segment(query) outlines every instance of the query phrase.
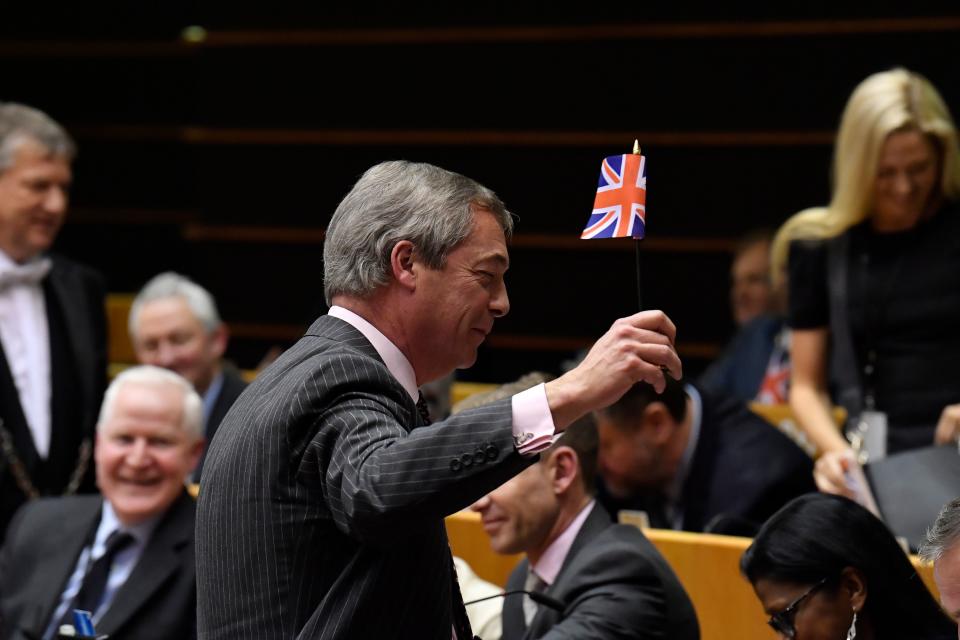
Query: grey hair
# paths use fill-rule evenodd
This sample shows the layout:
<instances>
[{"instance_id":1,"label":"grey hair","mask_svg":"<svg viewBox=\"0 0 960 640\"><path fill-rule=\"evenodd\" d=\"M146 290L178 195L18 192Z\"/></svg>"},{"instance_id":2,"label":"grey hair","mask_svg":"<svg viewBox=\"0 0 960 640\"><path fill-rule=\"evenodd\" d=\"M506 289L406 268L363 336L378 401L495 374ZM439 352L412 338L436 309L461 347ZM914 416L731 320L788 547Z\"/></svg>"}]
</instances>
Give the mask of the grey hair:
<instances>
[{"instance_id":1,"label":"grey hair","mask_svg":"<svg viewBox=\"0 0 960 640\"><path fill-rule=\"evenodd\" d=\"M928 529L925 542L920 547L920 555L925 561L936 562L955 544L960 540L960 498L956 498L945 505L940 512L933 526Z\"/></svg>"},{"instance_id":2,"label":"grey hair","mask_svg":"<svg viewBox=\"0 0 960 640\"><path fill-rule=\"evenodd\" d=\"M4 171L12 165L16 151L26 142L36 142L52 155L64 157L71 162L76 155L76 144L62 126L40 110L24 105L10 102L4 103L0 102L0 172Z\"/></svg>"},{"instance_id":3,"label":"grey hair","mask_svg":"<svg viewBox=\"0 0 960 640\"><path fill-rule=\"evenodd\" d=\"M471 179L429 164L390 160L368 169L338 206L327 229L324 245L324 287L326 300L329 305L335 295L344 294L364 298L389 282L391 252L396 243L405 240L412 242L418 255L432 269L442 268L450 252L472 232L475 208L487 210L496 217L507 238L511 235L513 226L512 216L494 192Z\"/></svg>"},{"instance_id":4,"label":"grey hair","mask_svg":"<svg viewBox=\"0 0 960 640\"><path fill-rule=\"evenodd\" d=\"M164 272L155 276L147 282L136 296L132 304L128 320L128 330L131 337L135 337L139 316L145 303L170 298L182 298L193 314L201 323L209 334L214 332L222 323L214 298L208 291L185 276L172 272Z\"/></svg>"},{"instance_id":5,"label":"grey hair","mask_svg":"<svg viewBox=\"0 0 960 640\"><path fill-rule=\"evenodd\" d=\"M181 426L191 439L196 440L203 436L203 401L188 381L173 371L150 365L139 365L125 370L114 379L105 393L97 424L98 431L111 417L115 403L123 386L128 384L157 387L166 385L175 387L182 392L182 415Z\"/></svg>"}]
</instances>

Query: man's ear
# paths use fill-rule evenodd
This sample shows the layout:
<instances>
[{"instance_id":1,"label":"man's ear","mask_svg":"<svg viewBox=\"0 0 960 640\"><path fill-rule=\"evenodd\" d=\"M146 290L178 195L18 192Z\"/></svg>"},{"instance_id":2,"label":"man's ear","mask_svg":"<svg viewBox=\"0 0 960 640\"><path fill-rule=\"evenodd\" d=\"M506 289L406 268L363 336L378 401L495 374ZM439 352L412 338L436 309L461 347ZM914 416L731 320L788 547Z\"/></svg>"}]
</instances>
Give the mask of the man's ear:
<instances>
[{"instance_id":1,"label":"man's ear","mask_svg":"<svg viewBox=\"0 0 960 640\"><path fill-rule=\"evenodd\" d=\"M413 243L407 240L403 240L396 243L393 248L390 255L391 271L394 279L403 287L411 291L416 288L416 273L414 267L415 263L414 256L414 247Z\"/></svg>"},{"instance_id":2,"label":"man's ear","mask_svg":"<svg viewBox=\"0 0 960 640\"><path fill-rule=\"evenodd\" d=\"M577 453L569 446L559 446L551 453L548 465L553 492L557 495L566 493L572 484L578 481L579 467Z\"/></svg>"},{"instance_id":3,"label":"man's ear","mask_svg":"<svg viewBox=\"0 0 960 640\"><path fill-rule=\"evenodd\" d=\"M647 433L647 437L653 442L657 444L663 444L669 439L673 432L676 425L665 404L659 401L655 401L648 404L643 413L642 424L644 429Z\"/></svg>"},{"instance_id":4,"label":"man's ear","mask_svg":"<svg viewBox=\"0 0 960 640\"><path fill-rule=\"evenodd\" d=\"M222 322L211 334L211 347L214 355L217 359L221 359L226 349L229 337L229 332L227 326Z\"/></svg>"}]
</instances>

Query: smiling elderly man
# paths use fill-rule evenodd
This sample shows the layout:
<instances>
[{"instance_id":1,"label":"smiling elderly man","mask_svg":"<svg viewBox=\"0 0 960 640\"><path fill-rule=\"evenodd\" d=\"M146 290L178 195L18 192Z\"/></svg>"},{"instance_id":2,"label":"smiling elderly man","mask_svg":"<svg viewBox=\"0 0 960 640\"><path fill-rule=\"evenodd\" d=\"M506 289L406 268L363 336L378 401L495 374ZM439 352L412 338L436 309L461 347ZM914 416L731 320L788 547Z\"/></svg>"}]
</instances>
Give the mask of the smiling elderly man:
<instances>
[{"instance_id":1,"label":"smiling elderly man","mask_svg":"<svg viewBox=\"0 0 960 640\"><path fill-rule=\"evenodd\" d=\"M129 334L139 362L169 369L179 374L189 381L203 400L204 435L207 442L211 441L222 419L247 385L238 370L223 359L228 340L228 328L221 320L214 298L211 293L185 276L172 272L164 272L152 278L139 292L132 303L128 321ZM203 463L202 457L190 480L200 482Z\"/></svg>"},{"instance_id":2,"label":"smiling elderly man","mask_svg":"<svg viewBox=\"0 0 960 640\"><path fill-rule=\"evenodd\" d=\"M185 492L184 480L196 464L203 449L201 433L201 401L188 382L173 372L148 365L127 370L112 383L106 394L97 427L96 463L97 481L103 495L54 498L30 502L16 514L0 556L0 639L55 638L61 624L71 624L73 609L90 610L98 633L117 638L164 640L195 637L195 623L194 500Z\"/></svg>"}]
</instances>

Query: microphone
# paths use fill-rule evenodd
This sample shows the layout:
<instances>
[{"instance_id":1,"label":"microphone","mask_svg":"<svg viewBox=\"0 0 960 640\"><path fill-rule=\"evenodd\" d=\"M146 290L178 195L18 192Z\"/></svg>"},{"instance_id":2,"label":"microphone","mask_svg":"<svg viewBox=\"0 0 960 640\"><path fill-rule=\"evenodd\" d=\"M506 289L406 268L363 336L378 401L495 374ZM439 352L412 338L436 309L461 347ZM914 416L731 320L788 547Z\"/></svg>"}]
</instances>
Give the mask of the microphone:
<instances>
[{"instance_id":1,"label":"microphone","mask_svg":"<svg viewBox=\"0 0 960 640\"><path fill-rule=\"evenodd\" d=\"M516 590L512 590L465 602L465 606L496 598L520 594L528 595L533 601L563 613L566 607L563 602L555 598L546 595L538 591Z\"/></svg>"}]
</instances>

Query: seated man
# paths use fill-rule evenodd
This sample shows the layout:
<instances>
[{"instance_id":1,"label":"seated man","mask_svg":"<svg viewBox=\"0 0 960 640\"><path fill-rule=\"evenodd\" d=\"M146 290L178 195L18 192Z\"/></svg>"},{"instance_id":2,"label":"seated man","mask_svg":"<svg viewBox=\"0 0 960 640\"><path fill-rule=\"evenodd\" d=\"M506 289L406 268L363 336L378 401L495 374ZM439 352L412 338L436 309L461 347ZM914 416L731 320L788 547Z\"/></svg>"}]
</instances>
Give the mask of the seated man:
<instances>
[{"instance_id":1,"label":"seated man","mask_svg":"<svg viewBox=\"0 0 960 640\"><path fill-rule=\"evenodd\" d=\"M955 620L960 619L960 498L956 498L944 506L935 522L928 532L926 542L920 549L921 556L925 561L933 563L934 571L934 578L942 607Z\"/></svg>"},{"instance_id":2,"label":"seated man","mask_svg":"<svg viewBox=\"0 0 960 640\"><path fill-rule=\"evenodd\" d=\"M768 517L795 496L815 490L812 478L813 460L786 436L733 399L717 400L707 392L671 379L660 396L649 385L637 383L616 403L596 413L600 444L600 474L603 480L598 498L613 516L621 509L645 510L653 527L751 536Z\"/></svg>"},{"instance_id":3,"label":"seated man","mask_svg":"<svg viewBox=\"0 0 960 640\"><path fill-rule=\"evenodd\" d=\"M789 330L785 325L786 289L783 276L776 281L771 278L771 261L770 250L772 235L769 231L760 230L749 233L739 242L731 269L731 306L738 331L725 348L723 352L699 378L699 385L717 396L732 396L744 402L757 402L765 404L781 404L787 402L790 371L789 356Z\"/></svg>"},{"instance_id":4,"label":"seated man","mask_svg":"<svg viewBox=\"0 0 960 640\"><path fill-rule=\"evenodd\" d=\"M527 556L512 573L506 590L539 591L556 601L556 607L536 603L522 593L506 597L503 607L503 640L547 638L667 638L679 640L700 638L697 620L690 600L666 561L636 527L614 524L593 498L597 445L596 427L586 418L572 425L538 462L474 504L472 508L480 513L494 550L504 554L524 552Z\"/></svg>"},{"instance_id":5,"label":"seated man","mask_svg":"<svg viewBox=\"0 0 960 640\"><path fill-rule=\"evenodd\" d=\"M62 624L72 624L73 609L91 610L97 632L111 637L164 640L196 637L196 593L194 543L195 504L183 484L204 450L201 432L201 400L186 380L169 371L143 365L120 374L107 390L98 422L95 452L96 476L102 495L43 499L27 503L15 516L0 554L0 635L1 639L56 638Z\"/></svg>"},{"instance_id":6,"label":"seated man","mask_svg":"<svg viewBox=\"0 0 960 640\"><path fill-rule=\"evenodd\" d=\"M207 290L183 276L172 272L166 272L153 277L139 292L132 305L129 318L129 334L139 362L173 370L188 380L203 399L203 418L205 439L210 442L222 419L246 386L238 370L222 360L228 340L227 328L221 320L213 297ZM202 457L191 480L199 482L203 464Z\"/></svg>"}]
</instances>

